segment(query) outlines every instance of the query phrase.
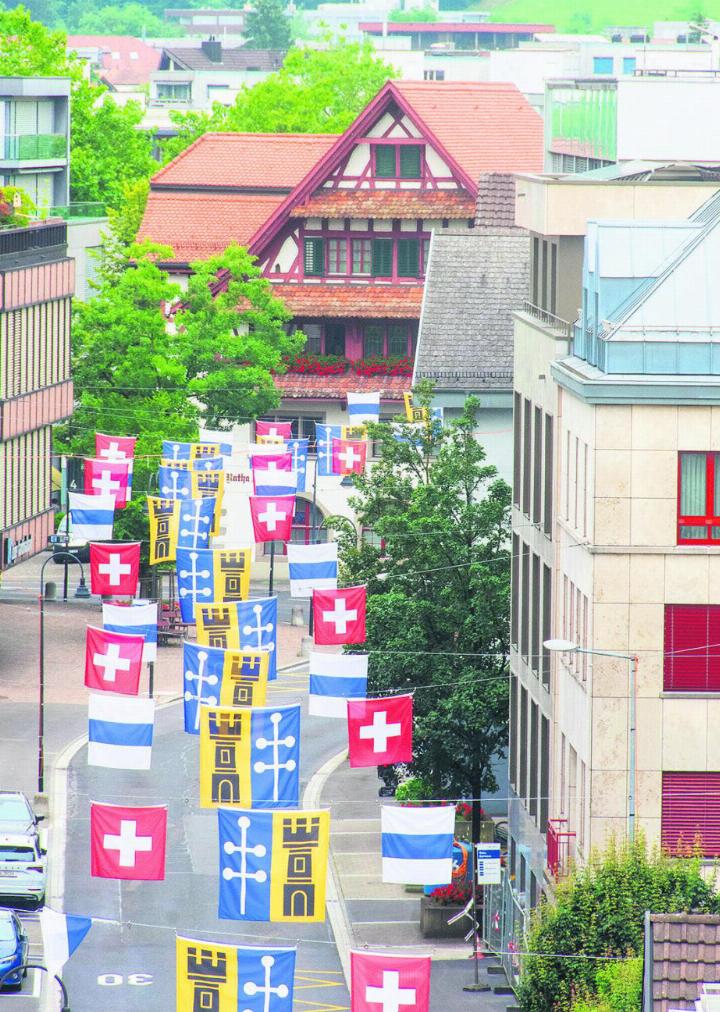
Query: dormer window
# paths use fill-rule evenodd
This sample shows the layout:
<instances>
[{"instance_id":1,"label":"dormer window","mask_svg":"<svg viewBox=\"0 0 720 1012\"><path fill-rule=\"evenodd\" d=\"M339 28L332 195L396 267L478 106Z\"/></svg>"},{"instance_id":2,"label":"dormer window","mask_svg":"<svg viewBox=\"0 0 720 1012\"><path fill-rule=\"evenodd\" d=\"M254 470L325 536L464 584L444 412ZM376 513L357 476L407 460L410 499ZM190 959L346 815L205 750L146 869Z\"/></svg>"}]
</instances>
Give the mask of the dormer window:
<instances>
[{"instance_id":1,"label":"dormer window","mask_svg":"<svg viewBox=\"0 0 720 1012\"><path fill-rule=\"evenodd\" d=\"M414 144L378 144L373 146L375 175L377 178L394 179L420 179L422 174L422 146Z\"/></svg>"}]
</instances>

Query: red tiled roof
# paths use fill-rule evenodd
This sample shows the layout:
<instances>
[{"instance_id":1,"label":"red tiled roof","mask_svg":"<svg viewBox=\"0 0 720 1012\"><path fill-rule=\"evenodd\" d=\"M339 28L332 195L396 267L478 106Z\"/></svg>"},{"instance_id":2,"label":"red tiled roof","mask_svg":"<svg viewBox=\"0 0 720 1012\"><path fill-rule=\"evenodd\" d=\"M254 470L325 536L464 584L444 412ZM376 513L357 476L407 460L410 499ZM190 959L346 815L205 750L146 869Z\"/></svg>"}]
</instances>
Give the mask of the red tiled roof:
<instances>
[{"instance_id":1,"label":"red tiled roof","mask_svg":"<svg viewBox=\"0 0 720 1012\"><path fill-rule=\"evenodd\" d=\"M186 262L207 258L221 252L233 241L245 246L253 234L283 200L282 194L260 195L232 193L165 191L156 192L151 190L137 240L150 239L173 247L175 261Z\"/></svg>"},{"instance_id":2,"label":"red tiled roof","mask_svg":"<svg viewBox=\"0 0 720 1012\"><path fill-rule=\"evenodd\" d=\"M324 134L283 134L215 133L210 132L201 136L152 178L151 186L187 186L195 188L215 186L258 189L281 188L289 192L328 150L337 139L336 135Z\"/></svg>"},{"instance_id":3,"label":"red tiled roof","mask_svg":"<svg viewBox=\"0 0 720 1012\"><path fill-rule=\"evenodd\" d=\"M410 32L430 33L437 32L492 34L527 34L555 32L555 25L545 24L454 22L386 22L373 21L375 22L359 22L359 30L370 33L387 32L391 34L400 34Z\"/></svg>"},{"instance_id":4,"label":"red tiled roof","mask_svg":"<svg viewBox=\"0 0 720 1012\"><path fill-rule=\"evenodd\" d=\"M99 75L110 87L148 83L151 75L159 67L161 52L139 39L131 36L95 35L68 35L66 46L68 52L96 49L102 52Z\"/></svg>"},{"instance_id":5,"label":"red tiled roof","mask_svg":"<svg viewBox=\"0 0 720 1012\"><path fill-rule=\"evenodd\" d=\"M341 375L321 376L309 374L289 373L275 377L275 382L283 398L310 398L340 400L346 398L348 391L374 391L380 389L381 400L401 401L403 393L411 389L412 378L408 376L360 376L353 372Z\"/></svg>"},{"instance_id":6,"label":"red tiled roof","mask_svg":"<svg viewBox=\"0 0 720 1012\"><path fill-rule=\"evenodd\" d=\"M543 120L531 106L515 85L508 83L477 83L393 81L392 86L416 113L465 172L475 180L484 172L506 172L541 171L543 167Z\"/></svg>"},{"instance_id":7,"label":"red tiled roof","mask_svg":"<svg viewBox=\"0 0 720 1012\"><path fill-rule=\"evenodd\" d=\"M322 217L335 218L348 217L389 219L402 218L475 218L475 201L469 195L443 191L383 190L339 190L335 191L320 191L292 210L290 217Z\"/></svg>"},{"instance_id":8,"label":"red tiled roof","mask_svg":"<svg viewBox=\"0 0 720 1012\"><path fill-rule=\"evenodd\" d=\"M358 284L330 284L274 283L272 287L273 293L284 301L290 311L296 316L330 318L351 316L380 319L387 318L419 319L423 293L422 285Z\"/></svg>"}]
</instances>

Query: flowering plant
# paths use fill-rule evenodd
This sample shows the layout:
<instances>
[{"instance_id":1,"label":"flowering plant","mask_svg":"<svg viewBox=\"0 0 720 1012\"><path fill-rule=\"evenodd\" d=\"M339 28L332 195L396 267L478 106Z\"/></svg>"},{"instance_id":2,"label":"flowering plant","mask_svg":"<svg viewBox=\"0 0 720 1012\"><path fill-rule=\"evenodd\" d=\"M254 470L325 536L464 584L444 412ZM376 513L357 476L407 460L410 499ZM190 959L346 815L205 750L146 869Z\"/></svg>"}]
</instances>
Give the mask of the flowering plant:
<instances>
[{"instance_id":1,"label":"flowering plant","mask_svg":"<svg viewBox=\"0 0 720 1012\"><path fill-rule=\"evenodd\" d=\"M472 804L464 801L459 801L456 805L456 817L470 822L472 818ZM483 819L487 816L483 808L480 808L480 818Z\"/></svg>"},{"instance_id":2,"label":"flowering plant","mask_svg":"<svg viewBox=\"0 0 720 1012\"><path fill-rule=\"evenodd\" d=\"M284 359L288 372L292 373L309 374L321 376L340 375L346 372L350 363L348 359L343 356L331 355L300 355Z\"/></svg>"},{"instance_id":3,"label":"flowering plant","mask_svg":"<svg viewBox=\"0 0 720 1012\"><path fill-rule=\"evenodd\" d=\"M394 356L387 357L371 356L353 363L352 368L358 375L369 376L383 375L394 376L412 376L413 362L411 357L407 356L398 357Z\"/></svg>"},{"instance_id":4,"label":"flowering plant","mask_svg":"<svg viewBox=\"0 0 720 1012\"><path fill-rule=\"evenodd\" d=\"M467 903L470 898L472 893L472 889L471 885L466 883L458 884L452 883L452 884L435 888L430 894L430 899L435 903L443 906L460 904L463 905Z\"/></svg>"}]
</instances>

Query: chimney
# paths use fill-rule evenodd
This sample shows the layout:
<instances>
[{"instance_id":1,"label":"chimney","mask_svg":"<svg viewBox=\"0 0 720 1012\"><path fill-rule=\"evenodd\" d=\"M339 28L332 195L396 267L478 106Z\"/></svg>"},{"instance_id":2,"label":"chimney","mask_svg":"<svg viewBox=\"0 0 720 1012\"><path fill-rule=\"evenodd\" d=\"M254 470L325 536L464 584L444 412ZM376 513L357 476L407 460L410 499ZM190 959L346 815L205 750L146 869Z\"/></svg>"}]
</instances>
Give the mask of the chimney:
<instances>
[{"instance_id":1,"label":"chimney","mask_svg":"<svg viewBox=\"0 0 720 1012\"><path fill-rule=\"evenodd\" d=\"M201 49L207 56L210 62L219 64L222 63L222 45L221 41L215 39L215 36L210 36L210 39L201 41Z\"/></svg>"}]
</instances>

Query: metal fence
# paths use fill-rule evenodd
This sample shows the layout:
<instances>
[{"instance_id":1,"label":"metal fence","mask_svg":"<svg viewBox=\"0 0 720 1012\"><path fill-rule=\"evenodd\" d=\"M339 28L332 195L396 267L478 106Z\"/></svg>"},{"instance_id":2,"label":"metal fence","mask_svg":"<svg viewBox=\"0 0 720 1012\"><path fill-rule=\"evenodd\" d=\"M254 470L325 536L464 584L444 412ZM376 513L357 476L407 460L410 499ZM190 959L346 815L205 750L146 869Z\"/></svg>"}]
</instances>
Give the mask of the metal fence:
<instances>
[{"instance_id":1,"label":"metal fence","mask_svg":"<svg viewBox=\"0 0 720 1012\"><path fill-rule=\"evenodd\" d=\"M509 984L515 988L519 980L521 967L521 954L525 949L525 939L528 915L517 899L505 870L500 885L484 885L483 936L488 948L499 956Z\"/></svg>"}]
</instances>

